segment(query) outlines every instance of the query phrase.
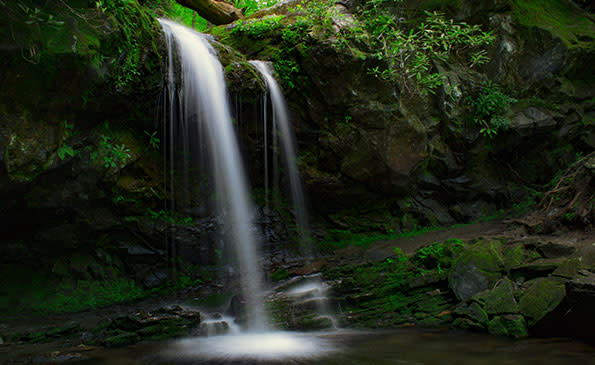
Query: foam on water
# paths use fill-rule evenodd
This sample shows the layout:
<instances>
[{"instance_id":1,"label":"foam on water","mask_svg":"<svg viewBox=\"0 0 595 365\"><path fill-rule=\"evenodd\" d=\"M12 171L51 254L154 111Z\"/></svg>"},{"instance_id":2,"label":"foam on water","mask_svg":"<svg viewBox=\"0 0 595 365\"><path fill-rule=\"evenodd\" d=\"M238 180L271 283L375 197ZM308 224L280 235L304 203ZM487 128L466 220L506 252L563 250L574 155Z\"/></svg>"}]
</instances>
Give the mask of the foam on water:
<instances>
[{"instance_id":1,"label":"foam on water","mask_svg":"<svg viewBox=\"0 0 595 365\"><path fill-rule=\"evenodd\" d=\"M166 355L174 358L188 360L194 359L199 360L273 360L277 361L313 359L325 356L337 350L331 343L320 334L312 333L299 333L277 331L261 333L246 333L222 336L189 338L174 342L171 349Z\"/></svg>"}]
</instances>

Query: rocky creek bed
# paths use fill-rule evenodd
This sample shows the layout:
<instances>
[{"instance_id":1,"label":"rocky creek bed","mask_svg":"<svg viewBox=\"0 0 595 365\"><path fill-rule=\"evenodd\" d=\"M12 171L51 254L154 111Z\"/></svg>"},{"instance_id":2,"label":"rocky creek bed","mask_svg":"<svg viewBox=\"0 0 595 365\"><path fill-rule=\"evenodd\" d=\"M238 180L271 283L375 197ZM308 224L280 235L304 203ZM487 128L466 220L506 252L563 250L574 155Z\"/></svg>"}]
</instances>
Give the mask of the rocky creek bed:
<instances>
[{"instance_id":1,"label":"rocky creek bed","mask_svg":"<svg viewBox=\"0 0 595 365\"><path fill-rule=\"evenodd\" d=\"M279 280L273 291L269 293L268 306L276 328L311 331L329 328L333 325L310 304L298 303L287 294L292 284L316 274L325 285L330 311L335 313L340 328L426 328L457 329L520 339L530 337L565 336L592 342L595 322L591 312L595 304L595 234L586 232L568 232L557 235L528 235L523 227L491 222L427 233L419 236L389 241L378 241L365 246L348 246L327 253L306 266L285 265L290 279ZM131 345L137 343L152 343L170 339L205 334L200 323L213 314L207 311L228 311L239 301L225 300L201 314L195 305L216 294L216 287L184 289L169 298L155 297L131 303L71 314L39 315L14 315L2 318L0 325L0 357L7 361L27 361L40 356L59 362L77 360L78 356L68 354ZM228 327L224 324L218 333L225 333ZM478 237L478 229L486 234Z\"/></svg>"}]
</instances>

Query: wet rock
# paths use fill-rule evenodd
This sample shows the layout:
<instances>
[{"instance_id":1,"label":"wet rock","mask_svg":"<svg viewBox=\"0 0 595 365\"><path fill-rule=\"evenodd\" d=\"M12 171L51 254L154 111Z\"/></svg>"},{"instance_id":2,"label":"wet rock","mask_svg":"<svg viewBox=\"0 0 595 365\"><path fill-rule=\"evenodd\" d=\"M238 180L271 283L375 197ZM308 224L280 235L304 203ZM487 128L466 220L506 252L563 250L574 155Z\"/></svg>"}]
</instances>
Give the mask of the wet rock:
<instances>
[{"instance_id":1,"label":"wet rock","mask_svg":"<svg viewBox=\"0 0 595 365\"><path fill-rule=\"evenodd\" d=\"M204 321L200 326L199 334L203 336L210 336L221 335L226 334L230 332L230 327L229 323L225 320L222 319L213 321L212 320Z\"/></svg>"},{"instance_id":2,"label":"wet rock","mask_svg":"<svg viewBox=\"0 0 595 365\"><path fill-rule=\"evenodd\" d=\"M504 269L504 264L501 252L501 243L498 241L482 241L467 248L459 257L455 262L448 278L450 288L460 300L467 300L476 294L492 287L501 276L501 273Z\"/></svg>"},{"instance_id":3,"label":"wet rock","mask_svg":"<svg viewBox=\"0 0 595 365\"><path fill-rule=\"evenodd\" d=\"M140 311L126 316L122 316L115 319L102 323L93 330L95 337L90 340L90 343L98 343L103 344L109 347L121 346L135 343L143 339L154 340L161 340L189 335L192 331L200 322L200 313L177 306L166 308L161 308L151 312Z\"/></svg>"},{"instance_id":4,"label":"wet rock","mask_svg":"<svg viewBox=\"0 0 595 365\"><path fill-rule=\"evenodd\" d=\"M474 330L485 331L485 326L466 318L461 317L456 319L453 323L453 327L469 330Z\"/></svg>"},{"instance_id":5,"label":"wet rock","mask_svg":"<svg viewBox=\"0 0 595 365\"><path fill-rule=\"evenodd\" d=\"M506 276L500 280L497 286L493 289L486 292L482 292L471 299L481 303L489 315L502 314L515 314L519 312L519 308L514 295L514 285Z\"/></svg>"},{"instance_id":6,"label":"wet rock","mask_svg":"<svg viewBox=\"0 0 595 365\"><path fill-rule=\"evenodd\" d=\"M520 315L504 315L495 317L488 323L488 329L489 333L493 335L514 337L518 339L528 337L528 332L524 317Z\"/></svg>"},{"instance_id":7,"label":"wet rock","mask_svg":"<svg viewBox=\"0 0 595 365\"><path fill-rule=\"evenodd\" d=\"M110 347L119 347L128 345L136 343L140 341L140 337L137 333L131 332L124 332L117 335L108 337L104 341L105 346Z\"/></svg>"},{"instance_id":8,"label":"wet rock","mask_svg":"<svg viewBox=\"0 0 595 365\"><path fill-rule=\"evenodd\" d=\"M81 330L81 326L77 323L72 322L64 326L32 332L20 333L14 334L10 337L8 342L16 342L20 341L32 343L37 343L46 342L57 338L69 336L75 334Z\"/></svg>"},{"instance_id":9,"label":"wet rock","mask_svg":"<svg viewBox=\"0 0 595 365\"><path fill-rule=\"evenodd\" d=\"M549 313L553 311L562 301L566 294L565 285L558 280L550 278L541 278L527 282L528 288L519 300L519 310L526 318L530 327L535 325Z\"/></svg>"},{"instance_id":10,"label":"wet rock","mask_svg":"<svg viewBox=\"0 0 595 365\"><path fill-rule=\"evenodd\" d=\"M488 316L486 312L479 304L475 302L471 302L471 304L462 303L455 309L455 314L470 320L478 326L475 327L486 327L488 322ZM464 322L459 321L459 324L463 324Z\"/></svg>"}]
</instances>

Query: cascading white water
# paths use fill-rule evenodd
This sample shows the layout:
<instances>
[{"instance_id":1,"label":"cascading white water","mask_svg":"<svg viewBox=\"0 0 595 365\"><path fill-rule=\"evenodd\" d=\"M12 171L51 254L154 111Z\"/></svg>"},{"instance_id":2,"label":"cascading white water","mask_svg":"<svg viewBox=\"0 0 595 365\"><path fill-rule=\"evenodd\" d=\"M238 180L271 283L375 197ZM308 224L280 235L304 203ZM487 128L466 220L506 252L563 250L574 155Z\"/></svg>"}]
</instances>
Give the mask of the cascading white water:
<instances>
[{"instance_id":1,"label":"cascading white water","mask_svg":"<svg viewBox=\"0 0 595 365\"><path fill-rule=\"evenodd\" d=\"M292 199L296 217L297 225L303 253L307 255L311 255L311 242L306 205L303 190L301 178L296 159L296 151L294 139L294 134L291 129L285 101L281 89L276 81L268 64L262 61L249 61L254 65L264 78L271 96L273 115L273 139L276 140L276 128L278 128L280 133L283 154L288 172ZM268 177L269 176L265 176L265 181Z\"/></svg>"},{"instance_id":2,"label":"cascading white water","mask_svg":"<svg viewBox=\"0 0 595 365\"><path fill-rule=\"evenodd\" d=\"M195 151L190 144L201 141L202 134L185 136L190 131L205 131L214 172L217 195L217 204L221 214L225 216L225 221L231 232L231 240L237 254L242 294L246 302L246 310L248 329L254 331L266 331L266 319L263 306L263 297L262 274L258 260L259 254L252 221L254 210L248 196L248 190L237 141L232 125L232 121L228 103L223 70L214 50L204 35L171 21L164 19L159 19L168 42L169 72L168 85L171 104L178 98L181 104L178 117L171 112L170 127L180 124L184 134L182 147L186 159L189 151ZM179 57L181 77L176 85L174 56ZM172 145L171 164L173 166L174 147ZM175 183L173 173L171 179L172 189ZM173 121L176 117L183 122ZM199 124L192 127L192 123ZM170 136L175 133L171 131Z\"/></svg>"},{"instance_id":3,"label":"cascading white water","mask_svg":"<svg viewBox=\"0 0 595 365\"><path fill-rule=\"evenodd\" d=\"M247 192L247 185L241 164L240 154L229 111L222 67L206 37L169 20L160 19L168 44L169 69L167 82L169 109L163 108L169 120L169 129L164 129L164 135L169 135L171 145L165 156L172 170L176 164L184 170L182 182L186 185L192 185L191 181L196 180L195 172L186 171L195 163L204 168L202 148L203 140L207 148L214 174L217 196L217 204L224 221L231 231L232 240L238 258L240 279L246 306L249 333L231 333L225 336L197 337L179 340L171 344L170 351L165 354L175 359L228 361L233 360L273 360L277 361L312 358L333 353L337 349L319 335L269 331L263 306L262 274L258 260L259 256L252 223L253 210ZM173 171L168 174L173 209L177 194L173 191L178 177ZM226 325L220 321L214 321L215 333L224 332ZM211 324L208 320L203 323L207 333ZM177 161L178 153L183 153L181 161ZM180 76L176 78L176 66L180 71ZM295 154L291 163L295 168ZM289 151L295 151L291 143ZM175 63L174 55L179 56ZM192 190L187 187L185 193Z\"/></svg>"}]
</instances>

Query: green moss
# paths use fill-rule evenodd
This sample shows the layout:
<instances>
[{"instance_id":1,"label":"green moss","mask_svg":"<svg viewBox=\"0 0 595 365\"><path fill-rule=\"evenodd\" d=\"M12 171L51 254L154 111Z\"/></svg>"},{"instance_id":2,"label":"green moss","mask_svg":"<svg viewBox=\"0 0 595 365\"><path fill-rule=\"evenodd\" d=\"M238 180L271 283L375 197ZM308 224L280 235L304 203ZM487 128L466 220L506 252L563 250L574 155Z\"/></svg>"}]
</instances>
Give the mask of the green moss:
<instances>
[{"instance_id":1,"label":"green moss","mask_svg":"<svg viewBox=\"0 0 595 365\"><path fill-rule=\"evenodd\" d=\"M518 339L528 337L528 333L526 325L523 316L517 315L505 315L503 316L498 316L491 320L488 325L488 330L490 334L500 336L507 336L514 337Z\"/></svg>"},{"instance_id":2,"label":"green moss","mask_svg":"<svg viewBox=\"0 0 595 365\"><path fill-rule=\"evenodd\" d=\"M469 330L479 330L481 331L485 330L485 326L482 325L467 318L460 317L460 318L455 319L452 324L453 327Z\"/></svg>"},{"instance_id":3,"label":"green moss","mask_svg":"<svg viewBox=\"0 0 595 365\"><path fill-rule=\"evenodd\" d=\"M584 13L576 7L564 0L520 0L511 2L513 15L520 24L531 27L537 27L549 30L555 35L561 38L565 44L570 46L577 45L592 47L595 36L595 26L592 20Z\"/></svg>"},{"instance_id":4,"label":"green moss","mask_svg":"<svg viewBox=\"0 0 595 365\"><path fill-rule=\"evenodd\" d=\"M341 305L350 320L356 322L360 325L368 325L384 327L413 321L425 326L430 326L452 322L452 316L447 315L454 305L454 298L445 288L446 281L436 270L430 271L414 265L401 250L396 250L394 256L375 264L366 264L351 266L330 267L328 271L324 273L325 278L342 278L342 282L334 290L334 295L345 296L349 299ZM423 279L428 277L432 280Z\"/></svg>"},{"instance_id":5,"label":"green moss","mask_svg":"<svg viewBox=\"0 0 595 365\"><path fill-rule=\"evenodd\" d=\"M549 278L542 278L531 281L530 285L521 298L519 302L519 308L521 313L526 317L527 317L529 326L533 326L537 323L550 312L554 310L561 302L566 295L565 286L563 283L555 279Z\"/></svg>"},{"instance_id":6,"label":"green moss","mask_svg":"<svg viewBox=\"0 0 595 365\"><path fill-rule=\"evenodd\" d=\"M280 269L271 274L271 279L275 280L276 281L283 280L289 277L289 272L285 269Z\"/></svg>"},{"instance_id":7,"label":"green moss","mask_svg":"<svg viewBox=\"0 0 595 365\"><path fill-rule=\"evenodd\" d=\"M482 303L486 311L489 315L500 314L514 314L519 312L518 304L515 299L513 284L506 276L495 288L489 291L481 293L471 299Z\"/></svg>"},{"instance_id":8,"label":"green moss","mask_svg":"<svg viewBox=\"0 0 595 365\"><path fill-rule=\"evenodd\" d=\"M582 267L582 263L581 258L570 258L572 259L567 259L559 265L556 269L552 274L552 275L570 279L576 277L579 271Z\"/></svg>"},{"instance_id":9,"label":"green moss","mask_svg":"<svg viewBox=\"0 0 595 365\"><path fill-rule=\"evenodd\" d=\"M509 272L511 268L521 264L526 260L527 256L522 244L517 244L510 246L505 246L502 251L504 260L505 268L506 271Z\"/></svg>"},{"instance_id":10,"label":"green moss","mask_svg":"<svg viewBox=\"0 0 595 365\"><path fill-rule=\"evenodd\" d=\"M461 254L456 262L465 263L471 262L481 270L485 272L490 272L494 273L502 271L504 267L504 259L501 252L502 245L500 241L494 240L489 241L480 241L469 247Z\"/></svg>"},{"instance_id":11,"label":"green moss","mask_svg":"<svg viewBox=\"0 0 595 365\"><path fill-rule=\"evenodd\" d=\"M463 249L464 245L462 240L453 238L441 243L437 242L429 246L424 247L417 251L415 255L411 258L414 264L421 265L428 269L437 269L439 272L450 267L455 257L459 255Z\"/></svg>"},{"instance_id":12,"label":"green moss","mask_svg":"<svg viewBox=\"0 0 595 365\"><path fill-rule=\"evenodd\" d=\"M468 305L464 304L460 304L457 308L455 312L458 316L464 317L479 325L484 327L487 326L488 320L488 315L484 309L476 302L472 302ZM464 324L467 322L462 322L458 324Z\"/></svg>"},{"instance_id":13,"label":"green moss","mask_svg":"<svg viewBox=\"0 0 595 365\"><path fill-rule=\"evenodd\" d=\"M113 336L107 338L103 341L107 347L119 347L136 343L140 341L140 336L133 332L123 332L123 333Z\"/></svg>"}]
</instances>

